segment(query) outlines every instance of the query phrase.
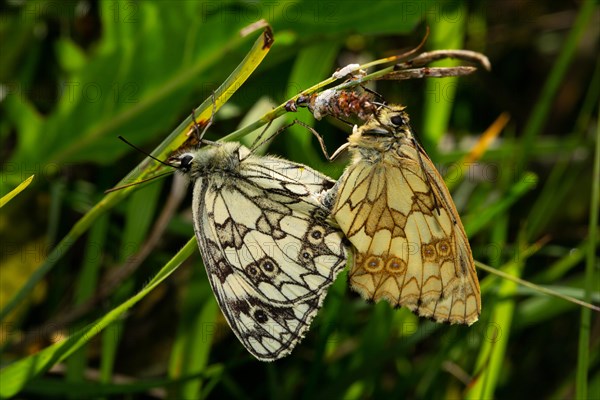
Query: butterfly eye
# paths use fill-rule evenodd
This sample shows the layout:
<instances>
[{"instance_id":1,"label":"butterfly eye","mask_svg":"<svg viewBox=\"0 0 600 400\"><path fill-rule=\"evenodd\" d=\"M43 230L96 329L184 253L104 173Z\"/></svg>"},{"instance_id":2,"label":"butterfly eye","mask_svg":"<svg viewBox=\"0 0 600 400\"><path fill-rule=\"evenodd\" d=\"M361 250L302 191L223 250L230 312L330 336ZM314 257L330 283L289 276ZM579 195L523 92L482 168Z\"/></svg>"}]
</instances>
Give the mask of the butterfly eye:
<instances>
[{"instance_id":1,"label":"butterfly eye","mask_svg":"<svg viewBox=\"0 0 600 400\"><path fill-rule=\"evenodd\" d=\"M400 115L396 115L392 117L391 117L390 121L395 125L397 126L405 124L405 122L402 116Z\"/></svg>"},{"instance_id":2,"label":"butterfly eye","mask_svg":"<svg viewBox=\"0 0 600 400\"><path fill-rule=\"evenodd\" d=\"M194 157L192 155L186 154L179 159L179 169L185 172L190 170L191 164L191 163Z\"/></svg>"}]
</instances>

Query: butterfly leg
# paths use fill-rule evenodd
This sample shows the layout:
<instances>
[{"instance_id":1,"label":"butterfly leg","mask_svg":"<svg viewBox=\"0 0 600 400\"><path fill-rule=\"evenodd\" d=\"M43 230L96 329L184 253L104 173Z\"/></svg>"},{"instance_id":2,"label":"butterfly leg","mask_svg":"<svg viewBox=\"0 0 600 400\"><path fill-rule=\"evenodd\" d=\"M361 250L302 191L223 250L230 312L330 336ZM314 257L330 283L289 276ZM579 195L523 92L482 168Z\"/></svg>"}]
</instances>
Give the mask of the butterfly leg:
<instances>
[{"instance_id":1,"label":"butterfly leg","mask_svg":"<svg viewBox=\"0 0 600 400\"><path fill-rule=\"evenodd\" d=\"M270 120L267 124L266 126L260 134L256 138L250 147L251 151L253 152L258 148L271 140L276 136L279 134L281 129L277 131L276 132L265 139L261 141L259 141L264 135L271 125L273 121L274 120Z\"/></svg>"},{"instance_id":2,"label":"butterfly leg","mask_svg":"<svg viewBox=\"0 0 600 400\"><path fill-rule=\"evenodd\" d=\"M217 107L216 106L216 102L215 95L214 90L211 95L212 105L211 117L204 126L200 133L200 125L197 121L195 117L195 109L192 109L192 115L191 113L192 119L194 124L192 128L197 137L198 141L204 144L213 145L218 145L218 143L212 141L204 140L203 138L210 126L212 126Z\"/></svg>"}]
</instances>

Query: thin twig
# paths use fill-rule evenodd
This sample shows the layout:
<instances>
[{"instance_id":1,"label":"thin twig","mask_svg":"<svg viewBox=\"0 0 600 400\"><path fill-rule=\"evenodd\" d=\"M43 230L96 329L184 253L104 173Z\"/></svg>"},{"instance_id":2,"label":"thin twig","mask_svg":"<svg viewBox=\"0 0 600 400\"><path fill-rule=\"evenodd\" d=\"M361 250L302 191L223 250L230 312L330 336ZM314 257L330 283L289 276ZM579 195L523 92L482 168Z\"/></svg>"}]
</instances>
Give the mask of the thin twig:
<instances>
[{"instance_id":1,"label":"thin twig","mask_svg":"<svg viewBox=\"0 0 600 400\"><path fill-rule=\"evenodd\" d=\"M600 312L600 307L591 304L570 296L562 294L556 291L543 286L538 285L522 279L499 270L477 261L475 261L476 266L481 269L495 275L542 293L559 298L563 299L598 312Z\"/></svg>"}]
</instances>

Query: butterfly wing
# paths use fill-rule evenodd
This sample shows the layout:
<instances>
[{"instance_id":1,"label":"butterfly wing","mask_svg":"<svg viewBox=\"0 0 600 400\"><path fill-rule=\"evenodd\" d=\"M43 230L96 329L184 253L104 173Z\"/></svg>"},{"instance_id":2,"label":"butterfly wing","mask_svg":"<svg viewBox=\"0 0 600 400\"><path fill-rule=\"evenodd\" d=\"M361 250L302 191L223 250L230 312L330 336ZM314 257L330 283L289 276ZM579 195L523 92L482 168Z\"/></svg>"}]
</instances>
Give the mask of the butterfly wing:
<instances>
[{"instance_id":1,"label":"butterfly wing","mask_svg":"<svg viewBox=\"0 0 600 400\"><path fill-rule=\"evenodd\" d=\"M447 189L429 158L423 152L420 159L416 146L404 150L401 157L394 153L387 153L378 163L358 156L348 168L337 185L332 214L355 248L356 255L349 275L351 287L365 298L377 301L384 299L396 306L404 306L422 316L431 317L440 322L445 321L470 324L477 320L480 312L480 300L479 287L469 246L465 232Z\"/></svg>"},{"instance_id":2,"label":"butterfly wing","mask_svg":"<svg viewBox=\"0 0 600 400\"><path fill-rule=\"evenodd\" d=\"M457 280L457 285L450 296L445 297L436 303L432 303L436 308L429 309L435 319L436 314L443 316L448 315L444 320L454 323L465 323L469 325L477 321L481 312L481 299L479 283L471 250L467 236L451 196L441 176L423 149L419 147L418 150L433 196L436 200L433 211L434 215L436 210L443 210L447 215L451 226L452 254L450 265L455 270L454 275ZM447 257L444 248L437 245L436 254L439 259Z\"/></svg>"},{"instance_id":3,"label":"butterfly wing","mask_svg":"<svg viewBox=\"0 0 600 400\"><path fill-rule=\"evenodd\" d=\"M233 331L246 348L259 360L272 361L287 355L302 338L323 302L328 288L345 265L346 257L341 234L327 219L327 212L317 199L318 193L333 185L329 179L305 166L274 158L251 156L243 161L235 179L218 177L200 179L195 185L193 209L196 235L212 288L222 311Z\"/></svg>"}]
</instances>

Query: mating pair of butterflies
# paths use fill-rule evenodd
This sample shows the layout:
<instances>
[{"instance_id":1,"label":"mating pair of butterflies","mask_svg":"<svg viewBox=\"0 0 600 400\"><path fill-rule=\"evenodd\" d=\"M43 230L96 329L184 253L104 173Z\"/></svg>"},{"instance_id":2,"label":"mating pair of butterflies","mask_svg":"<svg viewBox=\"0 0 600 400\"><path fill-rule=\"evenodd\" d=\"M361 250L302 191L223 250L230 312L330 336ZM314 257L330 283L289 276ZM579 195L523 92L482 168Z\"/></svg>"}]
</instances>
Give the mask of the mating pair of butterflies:
<instances>
[{"instance_id":1,"label":"mating pair of butterflies","mask_svg":"<svg viewBox=\"0 0 600 400\"><path fill-rule=\"evenodd\" d=\"M348 254L352 255L349 276L350 286L364 298L376 301L384 299L396 307L403 306L422 316L441 322L472 324L477 320L481 309L479 285L467 237L449 193L433 164L414 138L404 106L382 105L359 127L355 126L347 144L354 159L337 182L306 166L275 157L259 157L238 143L226 143L180 154L170 159L173 165L188 175L193 183L193 216L195 233L213 291L224 316L242 344L259 360L272 361L285 356L300 342L322 304L328 288L346 265Z\"/></svg>"}]
</instances>

